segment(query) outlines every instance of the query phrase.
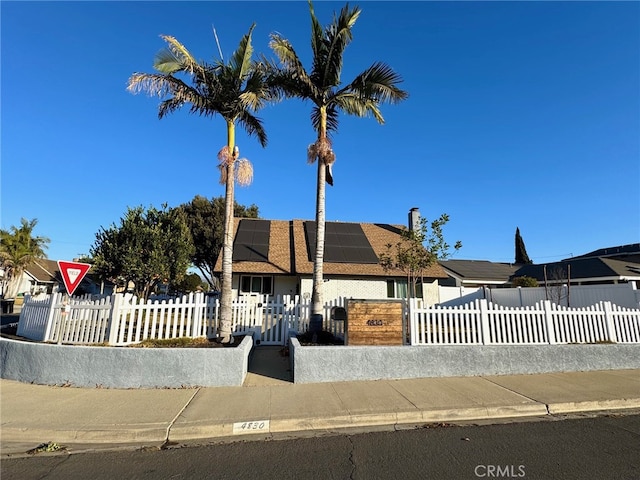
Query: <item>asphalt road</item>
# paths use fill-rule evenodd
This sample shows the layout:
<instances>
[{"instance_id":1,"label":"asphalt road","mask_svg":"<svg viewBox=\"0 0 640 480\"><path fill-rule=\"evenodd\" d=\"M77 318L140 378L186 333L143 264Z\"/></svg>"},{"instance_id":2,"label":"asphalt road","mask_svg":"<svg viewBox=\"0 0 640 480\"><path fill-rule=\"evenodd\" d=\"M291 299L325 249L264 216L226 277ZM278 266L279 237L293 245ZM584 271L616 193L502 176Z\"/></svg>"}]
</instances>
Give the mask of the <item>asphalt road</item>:
<instances>
[{"instance_id":1,"label":"asphalt road","mask_svg":"<svg viewBox=\"0 0 640 480\"><path fill-rule=\"evenodd\" d=\"M567 418L557 417L550 419L495 425L477 426L428 425L419 429L264 441L252 441L144 449L55 455L39 454L25 458L2 458L1 473L2 480L53 479L261 479L402 479L457 479L518 478L548 480L560 479L565 480L640 480L640 414L612 414L593 417Z\"/></svg>"}]
</instances>

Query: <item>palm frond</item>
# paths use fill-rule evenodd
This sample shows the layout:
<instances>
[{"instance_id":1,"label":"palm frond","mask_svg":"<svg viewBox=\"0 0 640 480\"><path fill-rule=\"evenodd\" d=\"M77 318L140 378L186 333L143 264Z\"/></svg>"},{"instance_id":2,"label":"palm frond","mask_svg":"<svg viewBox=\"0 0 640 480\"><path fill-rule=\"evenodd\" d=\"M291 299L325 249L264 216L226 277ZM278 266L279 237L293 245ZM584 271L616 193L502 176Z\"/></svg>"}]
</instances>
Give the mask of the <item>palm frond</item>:
<instances>
[{"instance_id":1,"label":"palm frond","mask_svg":"<svg viewBox=\"0 0 640 480\"><path fill-rule=\"evenodd\" d=\"M338 108L337 110L338 105L334 103L328 104L325 109L326 113L326 126L327 134L329 135L333 132L337 132L339 123L338 119L339 115ZM317 131L320 131L322 122L322 117L320 108L316 106L312 109L310 116L313 128Z\"/></svg>"},{"instance_id":2,"label":"palm frond","mask_svg":"<svg viewBox=\"0 0 640 480\"><path fill-rule=\"evenodd\" d=\"M400 89L397 85L403 81L401 76L395 72L387 65L381 62L377 62L358 75L346 88L354 92L363 98L372 98L381 103L397 103L407 98L409 93Z\"/></svg>"},{"instance_id":3,"label":"palm frond","mask_svg":"<svg viewBox=\"0 0 640 480\"><path fill-rule=\"evenodd\" d=\"M265 75L263 69L259 66L255 65L251 70L248 76L245 78L244 89L239 95L240 102L243 106L252 110L256 111L263 107L267 101L273 101L273 99L278 97L274 93L273 89L270 88L269 84L265 79Z\"/></svg>"},{"instance_id":4,"label":"palm frond","mask_svg":"<svg viewBox=\"0 0 640 480\"><path fill-rule=\"evenodd\" d=\"M168 49L163 49L156 54L153 65L155 69L164 74L172 74L182 70L184 68L184 64Z\"/></svg>"},{"instance_id":5,"label":"palm frond","mask_svg":"<svg viewBox=\"0 0 640 480\"><path fill-rule=\"evenodd\" d=\"M282 69L269 75L267 81L271 88L279 92L280 95L288 98L297 97L305 100L309 99L316 103L319 98L318 90L313 84L311 80L305 72L301 72L288 69Z\"/></svg>"},{"instance_id":6,"label":"palm frond","mask_svg":"<svg viewBox=\"0 0 640 480\"><path fill-rule=\"evenodd\" d=\"M269 47L274 52L281 64L288 68L298 69L299 68L303 69L302 64L291 44L288 40L276 33L271 33L270 36Z\"/></svg>"},{"instance_id":7,"label":"palm frond","mask_svg":"<svg viewBox=\"0 0 640 480\"><path fill-rule=\"evenodd\" d=\"M167 115L177 110L183 106L183 101L178 100L174 97L161 102L158 108L158 118L161 119Z\"/></svg>"},{"instance_id":8,"label":"palm frond","mask_svg":"<svg viewBox=\"0 0 640 480\"><path fill-rule=\"evenodd\" d=\"M314 58L321 56L323 48L323 29L318 20L315 14L314 8L311 0L309 0L309 7L311 22L311 45Z\"/></svg>"},{"instance_id":9,"label":"palm frond","mask_svg":"<svg viewBox=\"0 0 640 480\"><path fill-rule=\"evenodd\" d=\"M262 147L265 147L267 144L267 136L261 120L246 110L242 110L237 117L238 124L243 127L249 136L256 136Z\"/></svg>"},{"instance_id":10,"label":"palm frond","mask_svg":"<svg viewBox=\"0 0 640 480\"><path fill-rule=\"evenodd\" d=\"M167 49L159 52L154 63L154 68L162 73L171 74L179 71L183 71L192 74L201 67L191 54L175 37L167 35L161 35L161 37L168 45Z\"/></svg>"},{"instance_id":11,"label":"palm frond","mask_svg":"<svg viewBox=\"0 0 640 480\"><path fill-rule=\"evenodd\" d=\"M243 36L237 49L232 55L228 65L235 74L235 75L238 80L242 80L250 70L251 60L253 53L253 48L251 42L251 36L256 24L254 22L251 26L247 34Z\"/></svg>"},{"instance_id":12,"label":"palm frond","mask_svg":"<svg viewBox=\"0 0 640 480\"><path fill-rule=\"evenodd\" d=\"M349 93L338 96L336 100L337 105L348 114L360 117L365 117L370 115L374 117L379 124L384 124L384 120L379 107L379 103L376 99L368 98L364 98L355 93Z\"/></svg>"},{"instance_id":13,"label":"palm frond","mask_svg":"<svg viewBox=\"0 0 640 480\"><path fill-rule=\"evenodd\" d=\"M324 60L324 70L323 77L326 85L338 85L340 82L340 77L342 69L344 51L353 38L352 29L360 15L361 11L357 6L350 10L348 3L342 8L338 18L334 18L333 23L328 26L325 32L326 36L327 46L326 58Z\"/></svg>"},{"instance_id":14,"label":"palm frond","mask_svg":"<svg viewBox=\"0 0 640 480\"><path fill-rule=\"evenodd\" d=\"M256 136L263 147L267 145L267 136L261 120L253 115L269 101L274 101L280 98L280 90L268 81L271 70L268 61L256 62L252 61L253 48L251 44L251 36L256 24L253 24L226 65L221 59L212 64L198 63L185 47L173 37L162 36L169 46L156 56L156 68L164 73L157 74L135 73L130 77L127 88L132 93L146 92L162 99L158 111L160 119L188 104L191 113L197 113L203 116L221 115L229 124L239 124L251 136ZM236 158L223 150L219 153L221 180L225 184L229 166ZM238 180L243 183L251 179L252 174L243 161L243 171ZM190 76L191 86L173 75L177 72L182 72Z\"/></svg>"},{"instance_id":15,"label":"palm frond","mask_svg":"<svg viewBox=\"0 0 640 480\"><path fill-rule=\"evenodd\" d=\"M353 38L352 30L361 12L358 7L350 8L348 4L342 9L338 17L334 16L332 21L323 31L317 21L310 2L310 10L312 18L312 39L313 63L311 76L315 84L323 89L329 89L340 84L340 78L342 70L344 51Z\"/></svg>"},{"instance_id":16,"label":"palm frond","mask_svg":"<svg viewBox=\"0 0 640 480\"><path fill-rule=\"evenodd\" d=\"M327 119L326 117L327 127L327 132L337 132L338 128L339 120L339 110L336 105L337 104L333 103L326 107L326 111Z\"/></svg>"},{"instance_id":17,"label":"palm frond","mask_svg":"<svg viewBox=\"0 0 640 480\"><path fill-rule=\"evenodd\" d=\"M278 58L282 66L281 68L271 65L268 66L268 72L267 80L270 85L280 93L280 95L288 98L297 97L303 99L309 99L317 104L321 103L322 96L323 92L318 88L319 82L307 73L298 56L289 41L277 34L272 33L269 45Z\"/></svg>"},{"instance_id":18,"label":"palm frond","mask_svg":"<svg viewBox=\"0 0 640 480\"><path fill-rule=\"evenodd\" d=\"M261 83L261 92L264 97L264 102L269 103L275 103L281 101L284 96L282 90L274 80L274 78L278 73L279 69L273 60L267 58L263 55L261 55L260 60L254 64L253 69L258 74L256 75ZM249 79L247 79L247 83L249 83Z\"/></svg>"},{"instance_id":19,"label":"palm frond","mask_svg":"<svg viewBox=\"0 0 640 480\"><path fill-rule=\"evenodd\" d=\"M131 93L136 94L141 92L145 92L151 96L158 96L162 97L168 94L170 91L167 80L167 76L159 74L149 74L136 72L129 77L127 89Z\"/></svg>"}]
</instances>

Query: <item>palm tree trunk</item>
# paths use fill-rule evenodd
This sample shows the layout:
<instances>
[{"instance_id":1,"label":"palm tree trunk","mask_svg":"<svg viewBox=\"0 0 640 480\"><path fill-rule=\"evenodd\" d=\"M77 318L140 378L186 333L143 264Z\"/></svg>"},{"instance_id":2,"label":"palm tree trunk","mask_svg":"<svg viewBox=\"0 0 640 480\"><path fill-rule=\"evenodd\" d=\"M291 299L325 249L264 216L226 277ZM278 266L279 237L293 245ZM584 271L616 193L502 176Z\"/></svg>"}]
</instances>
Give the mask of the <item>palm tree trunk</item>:
<instances>
[{"instance_id":1,"label":"palm tree trunk","mask_svg":"<svg viewBox=\"0 0 640 480\"><path fill-rule=\"evenodd\" d=\"M313 333L322 330L323 320L323 263L325 232L325 197L326 167L323 161L319 159L318 162L317 185L316 212L316 245L313 274L312 293L312 309L309 330Z\"/></svg>"},{"instance_id":2,"label":"palm tree trunk","mask_svg":"<svg viewBox=\"0 0 640 480\"><path fill-rule=\"evenodd\" d=\"M322 330L323 324L323 308L324 304L323 291L323 265L325 234L325 201L326 179L326 164L324 159L321 155L318 159L317 186L316 209L316 247L314 263L312 289L312 309L309 327L310 333L316 333ZM326 139L326 109L321 107L321 121L318 139Z\"/></svg>"},{"instance_id":3,"label":"palm tree trunk","mask_svg":"<svg viewBox=\"0 0 640 480\"><path fill-rule=\"evenodd\" d=\"M6 290L4 292L4 298L15 298L18 293L19 288L21 283L23 271L15 272L15 270L12 276L5 286Z\"/></svg>"},{"instance_id":4,"label":"palm tree trunk","mask_svg":"<svg viewBox=\"0 0 640 480\"><path fill-rule=\"evenodd\" d=\"M227 167L225 194L225 207L224 230L222 270L222 284L220 316L218 334L221 343L232 343L232 327L231 323L232 315L232 267L233 245L234 215L234 177L235 157L228 162ZM233 154L235 139L235 126L233 122L227 121L227 127L229 156Z\"/></svg>"}]
</instances>

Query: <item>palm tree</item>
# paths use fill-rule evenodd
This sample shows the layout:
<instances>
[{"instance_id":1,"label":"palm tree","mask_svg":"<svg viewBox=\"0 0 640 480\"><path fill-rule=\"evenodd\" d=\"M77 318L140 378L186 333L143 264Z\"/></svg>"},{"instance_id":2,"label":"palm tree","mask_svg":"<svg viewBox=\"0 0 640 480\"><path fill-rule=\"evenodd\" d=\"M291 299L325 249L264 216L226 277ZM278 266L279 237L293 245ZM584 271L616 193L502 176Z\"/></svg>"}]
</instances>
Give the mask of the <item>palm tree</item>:
<instances>
[{"instance_id":1,"label":"palm tree","mask_svg":"<svg viewBox=\"0 0 640 480\"><path fill-rule=\"evenodd\" d=\"M46 258L45 250L50 241L47 237L37 236L33 237L33 231L38 222L38 219L27 220L21 217L21 227L12 226L9 230L0 230L0 264L4 273L3 283L4 285L3 292L6 298L10 298L14 297L19 286L22 274L33 261L39 258Z\"/></svg>"},{"instance_id":2,"label":"palm tree","mask_svg":"<svg viewBox=\"0 0 640 480\"><path fill-rule=\"evenodd\" d=\"M267 137L261 120L254 114L269 101L275 100L274 90L270 89L266 81L264 63L252 61L253 48L251 44L251 37L255 24L253 24L227 63L220 59L212 64L198 63L185 47L172 36L161 36L169 45L156 56L154 68L161 73L135 73L129 78L128 90L135 94L142 91L165 99L159 104L158 115L160 119L180 108L186 103L190 104L190 112L206 116L220 115L226 121L227 133L227 143L218 153L219 166L221 173L221 183L225 185L225 208L220 319L218 333L221 343L233 343L231 328L232 278L234 184L247 185L251 183L253 171L249 160L239 158L239 150L235 142L235 129L237 123L251 136L256 136L263 148L267 143ZM178 73L186 74L191 77L192 85L188 85L174 75Z\"/></svg>"},{"instance_id":3,"label":"palm tree","mask_svg":"<svg viewBox=\"0 0 640 480\"><path fill-rule=\"evenodd\" d=\"M323 287L323 266L325 223L325 183L333 184L332 165L336 159L329 134L338 130L338 116L340 112L363 117L371 115L382 125L384 121L379 106L385 102L396 103L408 97L408 93L396 86L403 80L390 67L380 62L375 63L354 78L350 83L343 85L340 78L342 69L344 50L352 39L352 29L361 12L358 7L350 8L348 4L343 7L338 17L334 16L333 21L323 30L315 15L312 2L309 0L311 23L311 41L313 56L311 73L307 72L290 42L277 33L271 33L270 46L280 61L281 67L271 80L285 97L295 97L312 102L311 122L317 133L317 140L308 147L308 163L318 162L316 208L316 245L313 273L311 331L315 333L322 328Z\"/></svg>"}]
</instances>

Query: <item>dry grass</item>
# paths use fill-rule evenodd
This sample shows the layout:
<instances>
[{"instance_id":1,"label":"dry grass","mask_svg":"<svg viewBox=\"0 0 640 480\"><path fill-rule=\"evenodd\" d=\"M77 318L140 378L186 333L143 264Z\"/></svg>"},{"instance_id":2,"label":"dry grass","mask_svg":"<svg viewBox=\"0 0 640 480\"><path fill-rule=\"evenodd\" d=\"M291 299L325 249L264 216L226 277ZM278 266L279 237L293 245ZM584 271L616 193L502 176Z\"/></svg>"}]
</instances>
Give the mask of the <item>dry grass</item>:
<instances>
[{"instance_id":1,"label":"dry grass","mask_svg":"<svg viewBox=\"0 0 640 480\"><path fill-rule=\"evenodd\" d=\"M129 345L132 348L223 348L231 346L232 347L239 345L244 337L242 336L234 336L234 343L231 345L227 345L219 343L215 340L208 339L207 337L181 337L166 339L148 339L136 344Z\"/></svg>"},{"instance_id":2,"label":"dry grass","mask_svg":"<svg viewBox=\"0 0 640 480\"><path fill-rule=\"evenodd\" d=\"M222 347L222 345L212 340L210 340L206 337L177 337L179 338L161 339L148 339L136 344L131 345L130 347L141 348L213 348Z\"/></svg>"}]
</instances>

